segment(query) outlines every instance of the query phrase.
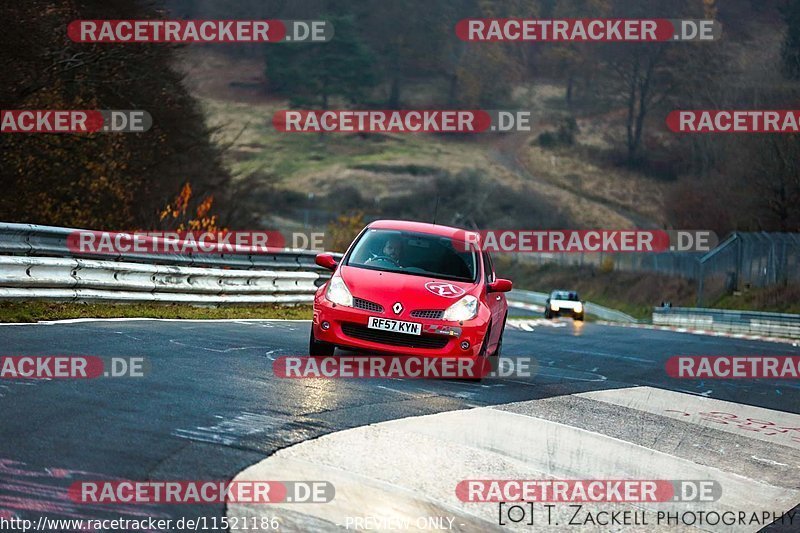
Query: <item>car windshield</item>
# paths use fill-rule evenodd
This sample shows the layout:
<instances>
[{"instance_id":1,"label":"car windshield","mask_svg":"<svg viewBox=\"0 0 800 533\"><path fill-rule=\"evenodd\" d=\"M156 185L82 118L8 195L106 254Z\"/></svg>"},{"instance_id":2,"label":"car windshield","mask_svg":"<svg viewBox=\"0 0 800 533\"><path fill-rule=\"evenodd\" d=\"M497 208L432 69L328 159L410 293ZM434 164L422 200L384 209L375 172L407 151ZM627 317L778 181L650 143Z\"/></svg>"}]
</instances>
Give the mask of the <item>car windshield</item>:
<instances>
[{"instance_id":1,"label":"car windshield","mask_svg":"<svg viewBox=\"0 0 800 533\"><path fill-rule=\"evenodd\" d=\"M427 234L377 229L371 229L366 231L354 246L346 262L348 266L384 271L431 277L450 280L475 282L477 273L477 260L475 251L465 251L463 243L454 241L447 237Z\"/></svg>"},{"instance_id":2,"label":"car windshield","mask_svg":"<svg viewBox=\"0 0 800 533\"><path fill-rule=\"evenodd\" d=\"M576 292L560 291L554 291L551 296L551 299L557 300L568 301L579 301L579 297Z\"/></svg>"}]
</instances>

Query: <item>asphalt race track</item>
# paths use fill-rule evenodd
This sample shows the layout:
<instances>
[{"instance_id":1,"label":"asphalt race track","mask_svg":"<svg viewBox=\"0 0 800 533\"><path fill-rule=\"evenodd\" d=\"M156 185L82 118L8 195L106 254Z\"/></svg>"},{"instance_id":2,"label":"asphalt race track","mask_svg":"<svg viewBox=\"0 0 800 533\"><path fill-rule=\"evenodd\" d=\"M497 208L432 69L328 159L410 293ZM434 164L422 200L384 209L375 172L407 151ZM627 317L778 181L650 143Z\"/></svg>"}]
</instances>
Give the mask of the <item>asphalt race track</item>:
<instances>
[{"instance_id":1,"label":"asphalt race track","mask_svg":"<svg viewBox=\"0 0 800 533\"><path fill-rule=\"evenodd\" d=\"M77 479L116 479L225 480L282 449L336 431L407 417L583 393L645 386L800 415L800 381L739 380L695 381L667 378L664 369L666 359L675 355L800 355L800 347L793 345L558 320L549 324L534 320L531 327L506 329L504 356L534 356L540 367L535 377L485 380L481 382L394 379L342 380L278 379L271 373L274 357L306 353L309 323L301 321L223 321L91 320L87 321L0 326L1 355L44 355L143 356L150 368L146 377L84 380L2 380L0 390L0 516L100 517L141 515L171 517L224 516L226 509L191 505L150 507L90 506L71 503L64 490ZM637 431L636 420L614 420L619 438ZM787 476L798 479L797 462L786 465Z\"/></svg>"}]
</instances>

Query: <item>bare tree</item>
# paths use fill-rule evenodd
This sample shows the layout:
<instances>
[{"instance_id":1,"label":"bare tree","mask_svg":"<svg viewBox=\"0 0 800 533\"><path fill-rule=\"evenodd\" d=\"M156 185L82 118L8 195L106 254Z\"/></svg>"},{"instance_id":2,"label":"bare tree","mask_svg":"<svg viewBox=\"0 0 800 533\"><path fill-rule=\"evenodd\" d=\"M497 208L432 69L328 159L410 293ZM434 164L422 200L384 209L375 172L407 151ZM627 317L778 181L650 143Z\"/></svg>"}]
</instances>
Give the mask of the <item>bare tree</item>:
<instances>
[{"instance_id":1,"label":"bare tree","mask_svg":"<svg viewBox=\"0 0 800 533\"><path fill-rule=\"evenodd\" d=\"M671 44L666 43L640 44L623 43L608 46L604 54L609 76L608 83L603 85L612 94L608 95L622 103L626 110L626 133L625 144L628 163L632 163L638 158L645 126L645 121L649 113L673 93L686 73L687 54Z\"/></svg>"}]
</instances>

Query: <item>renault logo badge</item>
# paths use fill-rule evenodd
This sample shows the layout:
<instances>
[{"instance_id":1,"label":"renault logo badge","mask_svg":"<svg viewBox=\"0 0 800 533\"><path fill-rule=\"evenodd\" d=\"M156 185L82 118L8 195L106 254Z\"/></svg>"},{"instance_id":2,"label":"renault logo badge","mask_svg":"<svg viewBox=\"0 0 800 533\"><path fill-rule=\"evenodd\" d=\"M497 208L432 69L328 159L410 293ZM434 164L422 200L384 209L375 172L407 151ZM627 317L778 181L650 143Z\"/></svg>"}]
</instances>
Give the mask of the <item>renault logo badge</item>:
<instances>
[{"instance_id":1,"label":"renault logo badge","mask_svg":"<svg viewBox=\"0 0 800 533\"><path fill-rule=\"evenodd\" d=\"M392 307L393 312L397 315L401 314L403 310L403 306L400 302L396 302Z\"/></svg>"}]
</instances>

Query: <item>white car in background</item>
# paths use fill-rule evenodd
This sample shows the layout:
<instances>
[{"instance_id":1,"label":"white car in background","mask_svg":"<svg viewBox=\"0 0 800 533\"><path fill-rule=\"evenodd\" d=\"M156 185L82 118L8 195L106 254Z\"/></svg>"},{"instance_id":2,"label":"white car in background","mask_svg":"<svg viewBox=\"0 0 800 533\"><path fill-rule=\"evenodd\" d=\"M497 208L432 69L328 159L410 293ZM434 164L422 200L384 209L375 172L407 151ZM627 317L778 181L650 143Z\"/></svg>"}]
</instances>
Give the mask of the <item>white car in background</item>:
<instances>
[{"instance_id":1,"label":"white car in background","mask_svg":"<svg viewBox=\"0 0 800 533\"><path fill-rule=\"evenodd\" d=\"M563 315L570 315L574 320L583 321L585 312L584 305L576 291L557 290L551 293L545 304L545 318L549 319Z\"/></svg>"}]
</instances>

